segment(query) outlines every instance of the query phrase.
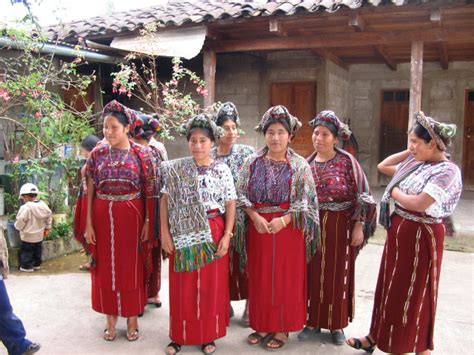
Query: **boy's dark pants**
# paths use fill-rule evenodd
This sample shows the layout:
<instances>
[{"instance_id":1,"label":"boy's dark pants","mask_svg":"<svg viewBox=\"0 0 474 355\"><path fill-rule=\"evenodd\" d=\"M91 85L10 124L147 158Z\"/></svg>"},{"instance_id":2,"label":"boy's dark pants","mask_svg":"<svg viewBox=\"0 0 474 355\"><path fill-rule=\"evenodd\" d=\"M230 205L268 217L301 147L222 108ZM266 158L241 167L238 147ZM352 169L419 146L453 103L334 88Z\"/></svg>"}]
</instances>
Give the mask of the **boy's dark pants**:
<instances>
[{"instance_id":1,"label":"boy's dark pants","mask_svg":"<svg viewBox=\"0 0 474 355\"><path fill-rule=\"evenodd\" d=\"M32 243L22 241L20 253L20 264L21 268L28 269L35 267L39 267L42 262L42 242Z\"/></svg>"}]
</instances>

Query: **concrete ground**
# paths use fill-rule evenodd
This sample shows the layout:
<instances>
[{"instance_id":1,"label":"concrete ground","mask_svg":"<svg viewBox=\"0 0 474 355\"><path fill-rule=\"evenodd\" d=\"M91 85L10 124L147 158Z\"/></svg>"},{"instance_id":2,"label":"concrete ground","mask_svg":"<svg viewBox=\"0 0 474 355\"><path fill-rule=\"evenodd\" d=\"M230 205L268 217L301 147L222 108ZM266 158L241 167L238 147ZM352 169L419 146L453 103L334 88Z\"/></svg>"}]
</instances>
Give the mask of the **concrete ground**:
<instances>
[{"instance_id":1,"label":"concrete ground","mask_svg":"<svg viewBox=\"0 0 474 355\"><path fill-rule=\"evenodd\" d=\"M49 274L45 272L29 275L15 273L5 282L16 314L24 321L29 338L42 344L41 354L49 355L64 354L162 354L168 341L168 284L167 265L165 264L163 275L163 286L162 291L163 309L148 309L140 322L141 339L134 343L129 343L125 337L126 324L124 318L119 321L117 339L113 342L105 342L102 337L105 321L103 316L91 310L90 301L90 276L86 273ZM474 299L473 260L474 254L445 251L439 293L439 300L435 333L435 354L472 354L474 347L474 328L473 309ZM356 295L356 319L346 330L348 336L358 336L365 335L369 327L375 285L382 250L382 246L368 245L360 255L357 262ZM251 331L239 325L238 319L244 308L244 302L235 302L234 307L238 317L233 319L226 337L217 341L218 354L262 354L267 353L261 348L252 348L246 345L246 337ZM291 334L290 341L281 353L291 354L362 354L362 352L354 350L347 346L337 347L332 345L329 334L325 333L311 341L303 343L298 342L295 334ZM196 347L183 347L182 354L199 354L200 350ZM0 346L0 355L7 352Z\"/></svg>"}]
</instances>

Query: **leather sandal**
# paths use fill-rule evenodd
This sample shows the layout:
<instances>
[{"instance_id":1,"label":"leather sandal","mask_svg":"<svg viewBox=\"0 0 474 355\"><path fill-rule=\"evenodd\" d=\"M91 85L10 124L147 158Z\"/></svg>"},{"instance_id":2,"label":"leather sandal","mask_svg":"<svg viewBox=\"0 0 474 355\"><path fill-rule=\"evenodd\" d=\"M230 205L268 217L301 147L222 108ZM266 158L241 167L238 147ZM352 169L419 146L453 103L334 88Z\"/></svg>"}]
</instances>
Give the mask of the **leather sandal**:
<instances>
[{"instance_id":1,"label":"leather sandal","mask_svg":"<svg viewBox=\"0 0 474 355\"><path fill-rule=\"evenodd\" d=\"M302 341L306 341L307 340L314 335L317 334L321 333L321 328L314 328L312 329L308 327L306 327L297 335L298 340Z\"/></svg>"},{"instance_id":2,"label":"leather sandal","mask_svg":"<svg viewBox=\"0 0 474 355\"><path fill-rule=\"evenodd\" d=\"M106 341L114 341L116 337L116 330L111 330L106 328L105 330L104 328L104 332L103 339ZM113 333L113 337L112 335Z\"/></svg>"},{"instance_id":3,"label":"leather sandal","mask_svg":"<svg viewBox=\"0 0 474 355\"><path fill-rule=\"evenodd\" d=\"M202 344L201 349L204 355L205 354L211 354L215 353L216 349L216 345L215 342L208 342L210 343ZM205 350L209 347L213 347L212 351Z\"/></svg>"},{"instance_id":4,"label":"leather sandal","mask_svg":"<svg viewBox=\"0 0 474 355\"><path fill-rule=\"evenodd\" d=\"M367 347L363 347L363 345L360 339L356 338L351 338L346 341L347 345L348 345L355 349L359 350L363 350L368 353L373 353L376 347L376 345L368 335L364 337L370 345ZM348 343L350 342L351 340L353 344Z\"/></svg>"},{"instance_id":5,"label":"leather sandal","mask_svg":"<svg viewBox=\"0 0 474 355\"><path fill-rule=\"evenodd\" d=\"M254 332L248 336L247 341L248 345L252 346L256 346L261 345L266 346L266 345L271 339L274 334L275 333L269 333L264 336L263 336L257 332ZM257 341L255 342L251 341L251 339L255 339Z\"/></svg>"},{"instance_id":6,"label":"leather sandal","mask_svg":"<svg viewBox=\"0 0 474 355\"><path fill-rule=\"evenodd\" d=\"M170 342L167 346L167 347L166 351L165 351L167 355L172 355L176 354L181 351L181 345L174 342ZM174 352L172 352L168 351L168 348L170 348L174 349Z\"/></svg>"},{"instance_id":7,"label":"leather sandal","mask_svg":"<svg viewBox=\"0 0 474 355\"><path fill-rule=\"evenodd\" d=\"M289 339L289 335L288 333L284 333L286 336L286 340L282 340L277 338L274 336L269 340L265 346L265 349L268 351L277 351L283 348L286 344ZM277 345L276 347L272 347L268 345L272 342L273 342Z\"/></svg>"},{"instance_id":8,"label":"leather sandal","mask_svg":"<svg viewBox=\"0 0 474 355\"><path fill-rule=\"evenodd\" d=\"M343 331L342 329L340 330L330 330L333 343L338 346L342 346L346 339Z\"/></svg>"}]
</instances>

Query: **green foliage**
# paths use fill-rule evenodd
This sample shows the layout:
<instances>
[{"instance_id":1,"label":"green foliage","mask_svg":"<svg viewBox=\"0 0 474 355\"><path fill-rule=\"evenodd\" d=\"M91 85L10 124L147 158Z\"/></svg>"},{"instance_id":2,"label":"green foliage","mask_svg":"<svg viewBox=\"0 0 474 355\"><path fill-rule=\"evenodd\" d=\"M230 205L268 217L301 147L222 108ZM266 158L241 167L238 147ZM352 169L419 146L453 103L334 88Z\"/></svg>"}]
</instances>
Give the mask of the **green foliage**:
<instances>
[{"instance_id":1,"label":"green foliage","mask_svg":"<svg viewBox=\"0 0 474 355\"><path fill-rule=\"evenodd\" d=\"M67 222L63 222L65 223L58 223L53 225L51 230L49 234L45 239L48 240L55 240L61 238L66 238L71 236L72 234L73 229L71 224Z\"/></svg>"}]
</instances>

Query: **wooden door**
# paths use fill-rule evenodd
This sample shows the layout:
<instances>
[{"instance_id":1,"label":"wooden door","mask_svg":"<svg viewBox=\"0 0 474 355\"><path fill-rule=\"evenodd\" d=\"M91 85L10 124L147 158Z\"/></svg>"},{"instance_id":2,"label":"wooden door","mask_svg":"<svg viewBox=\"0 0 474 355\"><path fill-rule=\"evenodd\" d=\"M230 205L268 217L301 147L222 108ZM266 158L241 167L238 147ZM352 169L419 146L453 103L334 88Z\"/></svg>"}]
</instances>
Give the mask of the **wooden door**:
<instances>
[{"instance_id":1,"label":"wooden door","mask_svg":"<svg viewBox=\"0 0 474 355\"><path fill-rule=\"evenodd\" d=\"M67 105L80 112L86 111L88 107L94 101L93 94L93 85L90 85L86 91L86 95L84 96L79 95L79 91L75 88L71 88L67 90L64 90L64 101Z\"/></svg>"},{"instance_id":2,"label":"wooden door","mask_svg":"<svg viewBox=\"0 0 474 355\"><path fill-rule=\"evenodd\" d=\"M390 91L383 91L382 96L381 123L380 150L380 160L384 159L388 156L406 149L407 145L408 116L409 114L409 90L392 90Z\"/></svg>"},{"instance_id":3,"label":"wooden door","mask_svg":"<svg viewBox=\"0 0 474 355\"><path fill-rule=\"evenodd\" d=\"M467 91L466 94L465 117L464 122L463 153L463 177L464 185L470 189L474 188L474 90L472 91Z\"/></svg>"},{"instance_id":4,"label":"wooden door","mask_svg":"<svg viewBox=\"0 0 474 355\"><path fill-rule=\"evenodd\" d=\"M311 138L312 134L312 130L308 123L316 114L316 82L294 82L292 83L274 83L271 85L270 102L270 106L281 105L287 107L290 113L298 118L303 124L290 146L299 154L305 157L309 156L313 151L313 147Z\"/></svg>"}]
</instances>

